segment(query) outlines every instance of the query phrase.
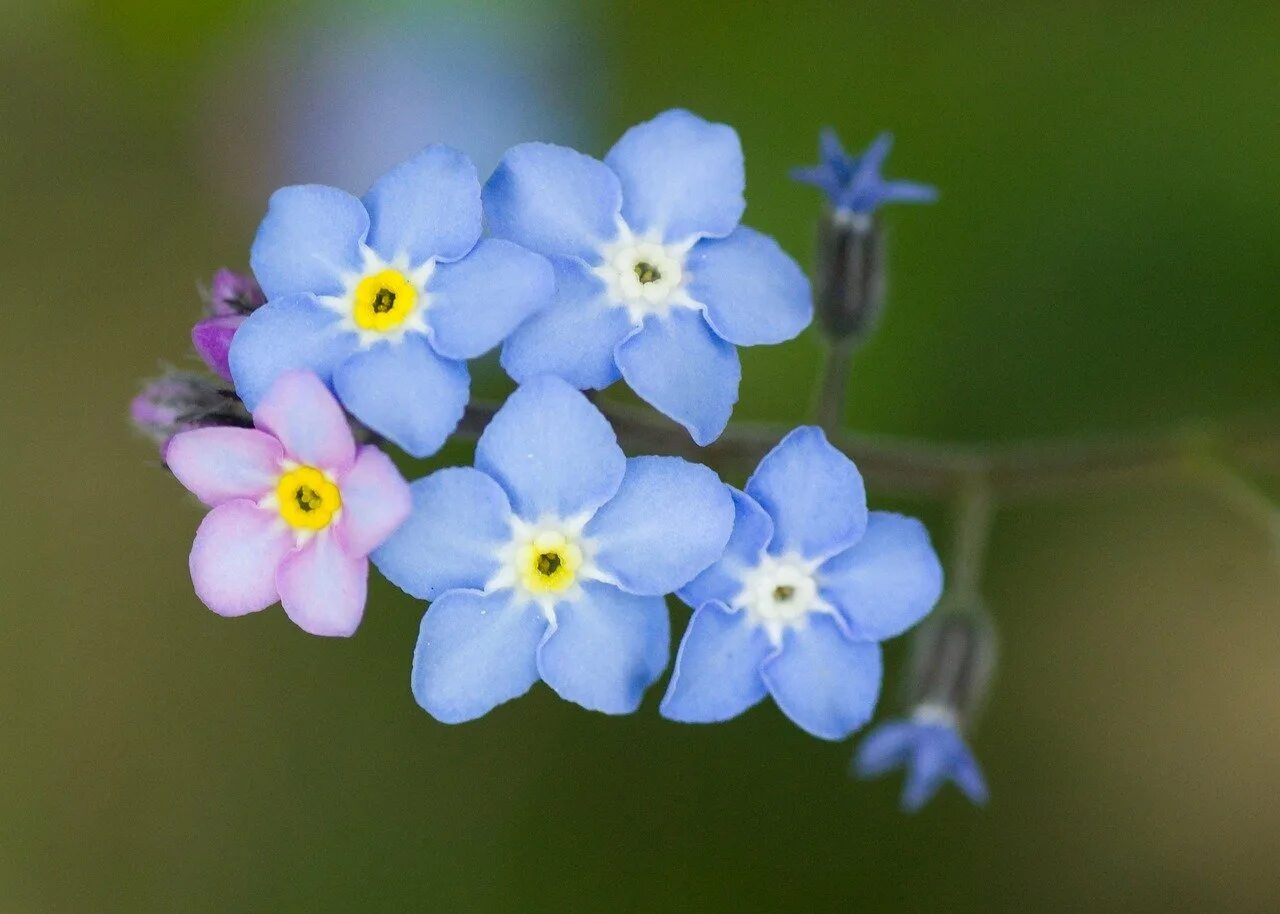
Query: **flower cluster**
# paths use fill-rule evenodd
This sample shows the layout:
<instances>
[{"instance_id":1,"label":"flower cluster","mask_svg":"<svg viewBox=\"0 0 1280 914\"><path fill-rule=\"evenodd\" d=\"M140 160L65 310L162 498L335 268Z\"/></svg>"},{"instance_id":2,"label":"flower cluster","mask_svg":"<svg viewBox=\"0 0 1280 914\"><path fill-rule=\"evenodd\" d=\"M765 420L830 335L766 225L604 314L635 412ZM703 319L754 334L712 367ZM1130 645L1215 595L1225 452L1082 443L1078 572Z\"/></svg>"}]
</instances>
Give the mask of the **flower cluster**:
<instances>
[{"instance_id":1,"label":"flower cluster","mask_svg":"<svg viewBox=\"0 0 1280 914\"><path fill-rule=\"evenodd\" d=\"M219 382L172 376L156 383L134 404L135 420L164 443L164 460L177 479L211 509L197 532L189 564L197 596L218 615L238 617L279 603L297 626L316 635L351 636L363 618L369 561L400 589L431 604L422 621L411 676L413 696L438 721L473 720L542 682L568 701L613 715L634 711L671 661L670 594L693 609L660 712L676 722L723 722L769 696L800 728L823 739L842 740L872 717L882 683L881 643L929 614L942 589L942 571L923 525L900 515L869 511L859 470L816 427L797 428L765 456L743 490L732 488L707 467L672 456L627 456L607 416L586 394L621 381L703 447L722 435L737 399L741 371L736 347L784 343L813 321L811 289L801 269L771 238L739 224L745 207L743 150L733 129L676 109L630 129L601 161L557 145L515 146L484 185L465 154L435 145L384 175L363 197L318 185L286 187L273 195L250 252L253 278L220 271L191 341ZM478 436L473 467L446 467L408 484L380 444L419 458L435 454L456 430L470 403L469 362L495 349L517 387ZM831 155L819 183L850 182L848 207L924 196L904 186L874 184L885 147L877 146L858 165Z\"/></svg>"}]
</instances>

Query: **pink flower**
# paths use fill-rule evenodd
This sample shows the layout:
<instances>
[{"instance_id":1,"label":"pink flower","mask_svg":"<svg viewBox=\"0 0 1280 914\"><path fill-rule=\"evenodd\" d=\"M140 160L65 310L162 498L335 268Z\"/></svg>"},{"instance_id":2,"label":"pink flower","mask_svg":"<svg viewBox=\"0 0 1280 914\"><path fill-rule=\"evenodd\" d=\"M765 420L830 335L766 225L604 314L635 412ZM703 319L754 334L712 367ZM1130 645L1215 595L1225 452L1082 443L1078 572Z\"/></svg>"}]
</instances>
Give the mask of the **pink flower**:
<instances>
[{"instance_id":1,"label":"pink flower","mask_svg":"<svg viewBox=\"0 0 1280 914\"><path fill-rule=\"evenodd\" d=\"M203 428L174 435L166 448L165 461L181 483L212 509L200 526L189 558L195 592L212 611L229 618L262 610L279 601L287 614L300 628L315 635L350 636L362 619L367 590L368 554L389 537L408 515L412 503L409 488L389 458L374 446L356 447L344 413L320 379L303 371L281 375L253 413L254 428Z\"/></svg>"}]
</instances>

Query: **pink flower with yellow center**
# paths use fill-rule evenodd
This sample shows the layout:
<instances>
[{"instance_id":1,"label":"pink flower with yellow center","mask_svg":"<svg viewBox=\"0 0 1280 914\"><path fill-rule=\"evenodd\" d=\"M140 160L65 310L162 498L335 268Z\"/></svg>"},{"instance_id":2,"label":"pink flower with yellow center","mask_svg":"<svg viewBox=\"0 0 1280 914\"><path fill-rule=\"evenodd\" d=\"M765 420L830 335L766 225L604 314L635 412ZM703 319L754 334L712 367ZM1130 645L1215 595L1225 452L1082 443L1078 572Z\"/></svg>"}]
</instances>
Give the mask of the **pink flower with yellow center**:
<instances>
[{"instance_id":1,"label":"pink flower with yellow center","mask_svg":"<svg viewBox=\"0 0 1280 914\"><path fill-rule=\"evenodd\" d=\"M181 483L212 509L200 525L189 558L195 592L212 611L229 618L259 611L279 602L298 627L315 635L350 636L360 624L366 598L369 553L384 542L408 516L411 504L409 488L389 458L374 446L356 446L344 413L323 383L309 372L289 372L278 379L252 413L255 428L207 427L174 435L166 448L165 461Z\"/></svg>"}]
</instances>

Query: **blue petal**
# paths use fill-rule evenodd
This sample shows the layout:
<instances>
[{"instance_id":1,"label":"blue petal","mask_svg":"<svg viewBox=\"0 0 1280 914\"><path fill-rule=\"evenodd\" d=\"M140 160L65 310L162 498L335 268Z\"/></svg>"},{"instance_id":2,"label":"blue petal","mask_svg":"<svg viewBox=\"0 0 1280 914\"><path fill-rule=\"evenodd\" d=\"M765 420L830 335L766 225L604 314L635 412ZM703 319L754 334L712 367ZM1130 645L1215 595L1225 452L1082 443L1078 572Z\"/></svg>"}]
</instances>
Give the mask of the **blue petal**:
<instances>
[{"instance_id":1,"label":"blue petal","mask_svg":"<svg viewBox=\"0 0 1280 914\"><path fill-rule=\"evenodd\" d=\"M513 241L542 254L581 258L591 263L598 262L599 246L617 236L617 219L622 203L622 193L617 177L604 163L565 147L541 143L525 143L509 149L498 167L483 189L484 211L491 235Z\"/></svg>"},{"instance_id":2,"label":"blue petal","mask_svg":"<svg viewBox=\"0 0 1280 914\"><path fill-rule=\"evenodd\" d=\"M733 527L734 509L730 491L710 469L675 457L651 456L629 459L618 493L599 510L585 529L585 535L598 544L594 559L601 570L628 593L662 596L681 587L721 556Z\"/></svg>"},{"instance_id":3,"label":"blue petal","mask_svg":"<svg viewBox=\"0 0 1280 914\"><path fill-rule=\"evenodd\" d=\"M839 553L821 566L817 574L823 596L841 612L853 636L861 640L882 640L901 634L930 612L941 595L943 584L943 570L924 525L916 519L887 512L870 512L865 534L855 545Z\"/></svg>"},{"instance_id":4,"label":"blue petal","mask_svg":"<svg viewBox=\"0 0 1280 914\"><path fill-rule=\"evenodd\" d=\"M906 775L901 801L902 807L906 812L916 812L932 799L949 776L954 755L954 745L947 735L951 728L929 727L924 729L938 732L922 732L917 737Z\"/></svg>"},{"instance_id":5,"label":"blue petal","mask_svg":"<svg viewBox=\"0 0 1280 914\"><path fill-rule=\"evenodd\" d=\"M555 292L555 274L547 259L505 240L486 239L461 261L439 265L428 282L430 302L425 314L435 348L445 357L462 360L476 358L498 345L522 322L551 303Z\"/></svg>"},{"instance_id":6,"label":"blue petal","mask_svg":"<svg viewBox=\"0 0 1280 914\"><path fill-rule=\"evenodd\" d=\"M331 383L334 368L353 351L357 344L357 336L342 329L336 314L320 306L311 295L303 294L276 299L254 311L234 334L229 353L229 362L237 393L252 412L276 380L286 372L302 369L312 372L327 384Z\"/></svg>"},{"instance_id":7,"label":"blue petal","mask_svg":"<svg viewBox=\"0 0 1280 914\"><path fill-rule=\"evenodd\" d=\"M951 779L973 804L981 806L988 802L989 796L987 785L983 774L971 750L961 736L957 735L958 746L953 756Z\"/></svg>"},{"instance_id":8,"label":"blue petal","mask_svg":"<svg viewBox=\"0 0 1280 914\"><path fill-rule=\"evenodd\" d=\"M804 426L793 430L763 459L745 489L769 514L775 523L775 536L769 548L776 556L795 551L809 559L825 559L859 541L867 525L866 495L862 478L853 462L829 443L818 427Z\"/></svg>"},{"instance_id":9,"label":"blue petal","mask_svg":"<svg viewBox=\"0 0 1280 914\"><path fill-rule=\"evenodd\" d=\"M334 380L336 390L343 404L357 419L413 456L426 457L436 452L455 429L462 416L469 397L469 375L465 364L440 357L420 334L410 333L397 342L379 342L356 353L336 368Z\"/></svg>"},{"instance_id":10,"label":"blue petal","mask_svg":"<svg viewBox=\"0 0 1280 914\"><path fill-rule=\"evenodd\" d=\"M616 494L627 466L625 457L607 420L582 394L557 378L543 375L520 386L494 416L477 442L475 466L495 479L504 488L518 516L534 522L547 515L564 519L592 513Z\"/></svg>"},{"instance_id":11,"label":"blue petal","mask_svg":"<svg viewBox=\"0 0 1280 914\"><path fill-rule=\"evenodd\" d=\"M565 258L554 258L557 289L555 302L547 309L536 314L514 331L504 345L500 362L510 376L519 383L541 374L554 374L580 389L602 389L620 378L614 354L616 347L634 328L625 309L611 305L605 296L603 282L578 261Z\"/></svg>"},{"instance_id":12,"label":"blue petal","mask_svg":"<svg viewBox=\"0 0 1280 914\"><path fill-rule=\"evenodd\" d=\"M705 446L715 440L727 425L737 398L741 371L736 349L714 334L700 313L684 308L674 308L666 317L648 319L642 328L619 344L616 354L617 364L630 387L654 408L682 424L698 445Z\"/></svg>"},{"instance_id":13,"label":"blue petal","mask_svg":"<svg viewBox=\"0 0 1280 914\"><path fill-rule=\"evenodd\" d=\"M606 156L605 163L617 174L622 186L624 220L638 234L657 232L666 242L679 241L696 235L722 237L730 233L739 222L745 208L745 178L743 152L736 132L728 125L711 123L685 110L672 109L628 130Z\"/></svg>"},{"instance_id":14,"label":"blue petal","mask_svg":"<svg viewBox=\"0 0 1280 914\"><path fill-rule=\"evenodd\" d=\"M458 588L482 589L499 569L498 550L510 540L510 505L500 486L485 474L468 466L443 469L411 484L412 509L408 518L371 557L376 567L395 585L419 599L434 600L447 590Z\"/></svg>"},{"instance_id":15,"label":"blue petal","mask_svg":"<svg viewBox=\"0 0 1280 914\"><path fill-rule=\"evenodd\" d=\"M439 597L424 616L415 650L411 678L413 692L418 704L443 723L458 723L480 717L498 705L524 694L538 680L537 649L547 630L546 618L534 605L513 600L510 589L487 594L469 590L452 590Z\"/></svg>"},{"instance_id":16,"label":"blue petal","mask_svg":"<svg viewBox=\"0 0 1280 914\"><path fill-rule=\"evenodd\" d=\"M761 665L774 650L762 628L750 624L744 612L732 612L722 603L715 601L705 604L693 614L678 651L671 680L661 706L662 715L673 720L689 723L711 723L731 719L758 703L768 694L761 673Z\"/></svg>"},{"instance_id":17,"label":"blue petal","mask_svg":"<svg viewBox=\"0 0 1280 914\"><path fill-rule=\"evenodd\" d=\"M687 265L693 276L689 289L690 296L705 306L707 321L720 337L736 345L776 344L793 338L809 325L814 316L809 281L796 263L772 238L741 226L725 238L704 240L695 245L688 256Z\"/></svg>"},{"instance_id":18,"label":"blue petal","mask_svg":"<svg viewBox=\"0 0 1280 914\"><path fill-rule=\"evenodd\" d=\"M403 254L413 266L435 257L449 261L460 259L474 246L481 234L482 216L479 180L474 166L466 155L445 145L433 145L392 169L375 182L363 199L371 221L368 244L387 262Z\"/></svg>"},{"instance_id":19,"label":"blue petal","mask_svg":"<svg viewBox=\"0 0 1280 914\"><path fill-rule=\"evenodd\" d=\"M679 598L695 610L707 601L716 600L731 604L742 588L742 579L745 572L756 566L773 535L773 523L765 512L753 499L736 489L729 487L735 510L733 530L722 557L678 592Z\"/></svg>"},{"instance_id":20,"label":"blue petal","mask_svg":"<svg viewBox=\"0 0 1280 914\"><path fill-rule=\"evenodd\" d=\"M563 698L589 709L611 714L631 713L639 706L643 693L661 674L668 662L670 639L668 612L663 598L629 595L609 585L590 581L583 585L580 599L556 605L556 626L538 651L537 664L542 679Z\"/></svg>"},{"instance_id":21,"label":"blue petal","mask_svg":"<svg viewBox=\"0 0 1280 914\"><path fill-rule=\"evenodd\" d=\"M266 214L259 228L251 249L250 262L256 278L269 299L305 293L336 296L344 290L342 274L360 270L362 262L361 249L369 228L369 216L360 200L344 191L321 185L300 185L282 188L271 196Z\"/></svg>"},{"instance_id":22,"label":"blue petal","mask_svg":"<svg viewBox=\"0 0 1280 914\"><path fill-rule=\"evenodd\" d=\"M854 758L857 774L864 779L877 777L903 765L913 748L916 725L910 721L897 720L878 725L861 743Z\"/></svg>"},{"instance_id":23,"label":"blue petal","mask_svg":"<svg viewBox=\"0 0 1280 914\"><path fill-rule=\"evenodd\" d=\"M804 628L786 631L782 651L764 663L762 673L766 686L781 710L797 725L814 736L834 741L846 738L871 718L879 695L882 677L882 659L879 643L854 642L847 638L834 617L811 612Z\"/></svg>"}]
</instances>

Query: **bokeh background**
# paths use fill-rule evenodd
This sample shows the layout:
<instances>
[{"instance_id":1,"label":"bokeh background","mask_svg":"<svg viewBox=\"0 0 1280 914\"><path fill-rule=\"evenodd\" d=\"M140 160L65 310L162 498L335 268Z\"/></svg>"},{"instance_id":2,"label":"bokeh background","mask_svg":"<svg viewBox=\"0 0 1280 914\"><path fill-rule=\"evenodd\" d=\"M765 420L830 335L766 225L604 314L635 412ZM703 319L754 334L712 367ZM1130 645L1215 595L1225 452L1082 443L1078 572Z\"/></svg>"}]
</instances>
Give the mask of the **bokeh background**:
<instances>
[{"instance_id":1,"label":"bokeh background","mask_svg":"<svg viewBox=\"0 0 1280 914\"><path fill-rule=\"evenodd\" d=\"M350 642L306 638L276 610L229 623L204 610L191 593L184 558L200 514L124 419L140 378L183 363L199 285L218 266L242 267L268 191L283 182L326 180L360 190L381 170L430 140L464 147L486 171L513 141L548 138L601 154L626 126L676 104L737 126L747 151L749 219L807 263L818 200L785 172L814 158L818 127L833 124L855 148L886 127L899 137L889 173L937 183L939 205L890 212L892 306L858 362L847 419L861 429L973 441L1129 429L1280 405L1280 8L1273 2L746 3L646 0L322 4L260 0L0 0L0 373L0 912L639 911L1272 911L1280 909L1280 624L1277 563L1264 536L1208 490L1160 483L1012 506L999 513L986 588L1004 640L997 688L973 741L993 787L990 808L977 812L950 791L915 818L897 811L898 779L858 784L844 774L851 747L809 739L766 705L723 727L683 728L658 718L656 688L640 714L614 720L554 700L545 687L469 726L446 728L419 711L408 692L408 662L422 608L379 581L364 626ZM816 367L813 333L787 346L746 352L741 416L800 421ZM872 488L872 504L919 512L945 545L948 519L938 505L892 501ZM492 364L478 371L482 393L506 389ZM433 463L470 460L458 444Z\"/></svg>"}]
</instances>

